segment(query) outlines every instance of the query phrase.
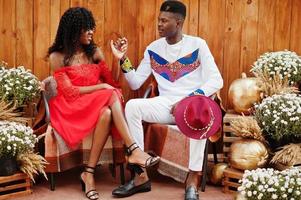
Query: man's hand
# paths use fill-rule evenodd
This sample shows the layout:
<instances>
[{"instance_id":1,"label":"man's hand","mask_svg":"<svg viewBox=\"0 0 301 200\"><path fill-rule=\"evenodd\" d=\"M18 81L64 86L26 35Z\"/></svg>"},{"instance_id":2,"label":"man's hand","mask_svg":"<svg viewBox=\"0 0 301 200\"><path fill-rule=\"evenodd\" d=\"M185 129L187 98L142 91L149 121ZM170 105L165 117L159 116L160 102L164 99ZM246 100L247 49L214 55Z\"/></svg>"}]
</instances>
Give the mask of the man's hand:
<instances>
[{"instance_id":1,"label":"man's hand","mask_svg":"<svg viewBox=\"0 0 301 200\"><path fill-rule=\"evenodd\" d=\"M126 38L124 37L122 38L118 38L117 41L115 41L111 40L111 46L112 52L115 57L120 60L125 57L128 47L128 42Z\"/></svg>"},{"instance_id":2,"label":"man's hand","mask_svg":"<svg viewBox=\"0 0 301 200\"><path fill-rule=\"evenodd\" d=\"M175 113L177 106L179 102L178 102L174 104L171 109L170 113L175 117Z\"/></svg>"}]
</instances>

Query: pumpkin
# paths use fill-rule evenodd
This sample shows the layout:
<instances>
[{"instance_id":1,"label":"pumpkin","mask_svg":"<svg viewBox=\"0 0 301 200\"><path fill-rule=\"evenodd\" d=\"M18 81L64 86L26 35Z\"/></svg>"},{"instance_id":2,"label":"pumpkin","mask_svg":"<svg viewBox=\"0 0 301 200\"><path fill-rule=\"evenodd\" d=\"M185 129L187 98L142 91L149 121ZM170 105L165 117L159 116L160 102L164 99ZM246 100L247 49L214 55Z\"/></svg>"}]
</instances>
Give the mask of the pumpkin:
<instances>
[{"instance_id":1,"label":"pumpkin","mask_svg":"<svg viewBox=\"0 0 301 200\"><path fill-rule=\"evenodd\" d=\"M230 147L229 156L229 162L231 167L242 170L250 170L262 167L266 164L268 157L268 151L265 145L261 142L257 140L251 139L241 139L233 142Z\"/></svg>"},{"instance_id":2,"label":"pumpkin","mask_svg":"<svg viewBox=\"0 0 301 200\"><path fill-rule=\"evenodd\" d=\"M223 174L224 170L228 167L228 164L224 163L217 163L219 164L215 164L212 169L211 173L210 178L211 183L218 185L221 184L222 178L223 178Z\"/></svg>"},{"instance_id":3,"label":"pumpkin","mask_svg":"<svg viewBox=\"0 0 301 200\"><path fill-rule=\"evenodd\" d=\"M228 95L228 99L231 106L237 113L250 114L250 109L256 102L260 102L261 98L261 91L258 83L259 83L257 78L253 77L246 77L245 73L243 73L241 78L236 80L232 82L229 88Z\"/></svg>"}]
</instances>

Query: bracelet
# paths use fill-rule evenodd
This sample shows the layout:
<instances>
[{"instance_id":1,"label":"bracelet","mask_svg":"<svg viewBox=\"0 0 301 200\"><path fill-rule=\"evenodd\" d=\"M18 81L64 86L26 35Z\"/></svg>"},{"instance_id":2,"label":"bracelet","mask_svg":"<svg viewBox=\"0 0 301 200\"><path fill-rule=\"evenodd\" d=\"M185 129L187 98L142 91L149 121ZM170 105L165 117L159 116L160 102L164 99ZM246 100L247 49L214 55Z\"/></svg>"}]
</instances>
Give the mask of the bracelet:
<instances>
[{"instance_id":1,"label":"bracelet","mask_svg":"<svg viewBox=\"0 0 301 200\"><path fill-rule=\"evenodd\" d=\"M204 91L200 89L198 89L193 92L189 94L189 96L200 95L204 95Z\"/></svg>"},{"instance_id":2,"label":"bracelet","mask_svg":"<svg viewBox=\"0 0 301 200\"><path fill-rule=\"evenodd\" d=\"M129 59L127 58L126 58L122 61L121 59L120 61L121 67L123 72L127 73L128 72L134 69L133 68L133 67Z\"/></svg>"},{"instance_id":3,"label":"bracelet","mask_svg":"<svg viewBox=\"0 0 301 200\"><path fill-rule=\"evenodd\" d=\"M123 56L120 60L120 65L122 65L124 61L125 61L127 57L125 56Z\"/></svg>"}]
</instances>

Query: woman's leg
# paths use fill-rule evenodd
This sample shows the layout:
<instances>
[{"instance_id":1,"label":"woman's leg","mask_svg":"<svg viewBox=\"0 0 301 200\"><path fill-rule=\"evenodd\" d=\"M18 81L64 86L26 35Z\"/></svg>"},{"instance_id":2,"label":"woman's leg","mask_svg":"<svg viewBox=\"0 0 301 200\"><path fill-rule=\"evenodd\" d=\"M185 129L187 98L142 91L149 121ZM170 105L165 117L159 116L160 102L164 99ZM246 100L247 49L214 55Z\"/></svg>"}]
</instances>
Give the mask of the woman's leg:
<instances>
[{"instance_id":1,"label":"woman's leg","mask_svg":"<svg viewBox=\"0 0 301 200\"><path fill-rule=\"evenodd\" d=\"M161 97L154 97L156 98L144 99L134 99L127 102L125 110L125 113L129 129L134 140L139 146L142 150L144 147L144 139L142 121L151 122L169 123L174 123L174 119L170 113L170 109L174 103L178 99L169 99ZM118 197L123 197L132 195L139 192L146 192L151 190L151 184L148 178L146 170L138 176L135 176L134 180L131 180L124 185L120 186L112 191L112 195Z\"/></svg>"},{"instance_id":2,"label":"woman's leg","mask_svg":"<svg viewBox=\"0 0 301 200\"><path fill-rule=\"evenodd\" d=\"M127 147L128 147L135 142L132 136L129 131L124 115L123 109L118 96L116 92L113 92L111 102L113 102L110 107L111 107L112 115L116 127L124 141ZM131 156L127 160L131 163L137 163L141 165L145 165L145 162L150 156L139 148L134 151L133 151Z\"/></svg>"},{"instance_id":3,"label":"woman's leg","mask_svg":"<svg viewBox=\"0 0 301 200\"><path fill-rule=\"evenodd\" d=\"M99 118L94 131L93 138L89 160L87 165L90 167L95 168L96 165L99 159L100 155L107 140L109 133L111 121L111 111L108 107L103 109L103 111ZM95 189L95 183L93 174L84 171L81 175L81 177L85 183L86 187L86 192L92 190L90 189Z\"/></svg>"},{"instance_id":4,"label":"woman's leg","mask_svg":"<svg viewBox=\"0 0 301 200\"><path fill-rule=\"evenodd\" d=\"M142 123L142 121L152 123L175 124L174 119L170 112L171 107L177 100L171 100L159 97L143 99L133 99L127 102L125 110L126 120L127 118L127 123L134 139L143 151L144 148L144 133ZM139 176L135 176L135 180L134 181L136 185L146 182L148 179L148 177L145 169L145 172Z\"/></svg>"}]
</instances>

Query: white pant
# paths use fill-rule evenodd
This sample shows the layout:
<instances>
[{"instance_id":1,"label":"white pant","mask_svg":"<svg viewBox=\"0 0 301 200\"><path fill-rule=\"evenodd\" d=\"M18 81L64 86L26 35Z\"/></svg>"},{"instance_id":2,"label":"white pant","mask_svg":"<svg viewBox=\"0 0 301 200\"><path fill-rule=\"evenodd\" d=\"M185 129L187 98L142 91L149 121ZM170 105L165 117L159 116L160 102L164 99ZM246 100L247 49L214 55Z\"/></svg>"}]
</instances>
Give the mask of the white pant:
<instances>
[{"instance_id":1,"label":"white pant","mask_svg":"<svg viewBox=\"0 0 301 200\"><path fill-rule=\"evenodd\" d=\"M129 128L131 134L136 142L143 151L144 149L144 136L142 122L143 121L151 123L171 124L175 124L175 120L172 114L170 114L170 110L175 103L182 98L176 97L163 97L159 96L154 98L142 99L133 99L127 102L125 110L125 113ZM200 140L190 139L189 169L193 171L202 171L202 169L206 140Z\"/></svg>"}]
</instances>

